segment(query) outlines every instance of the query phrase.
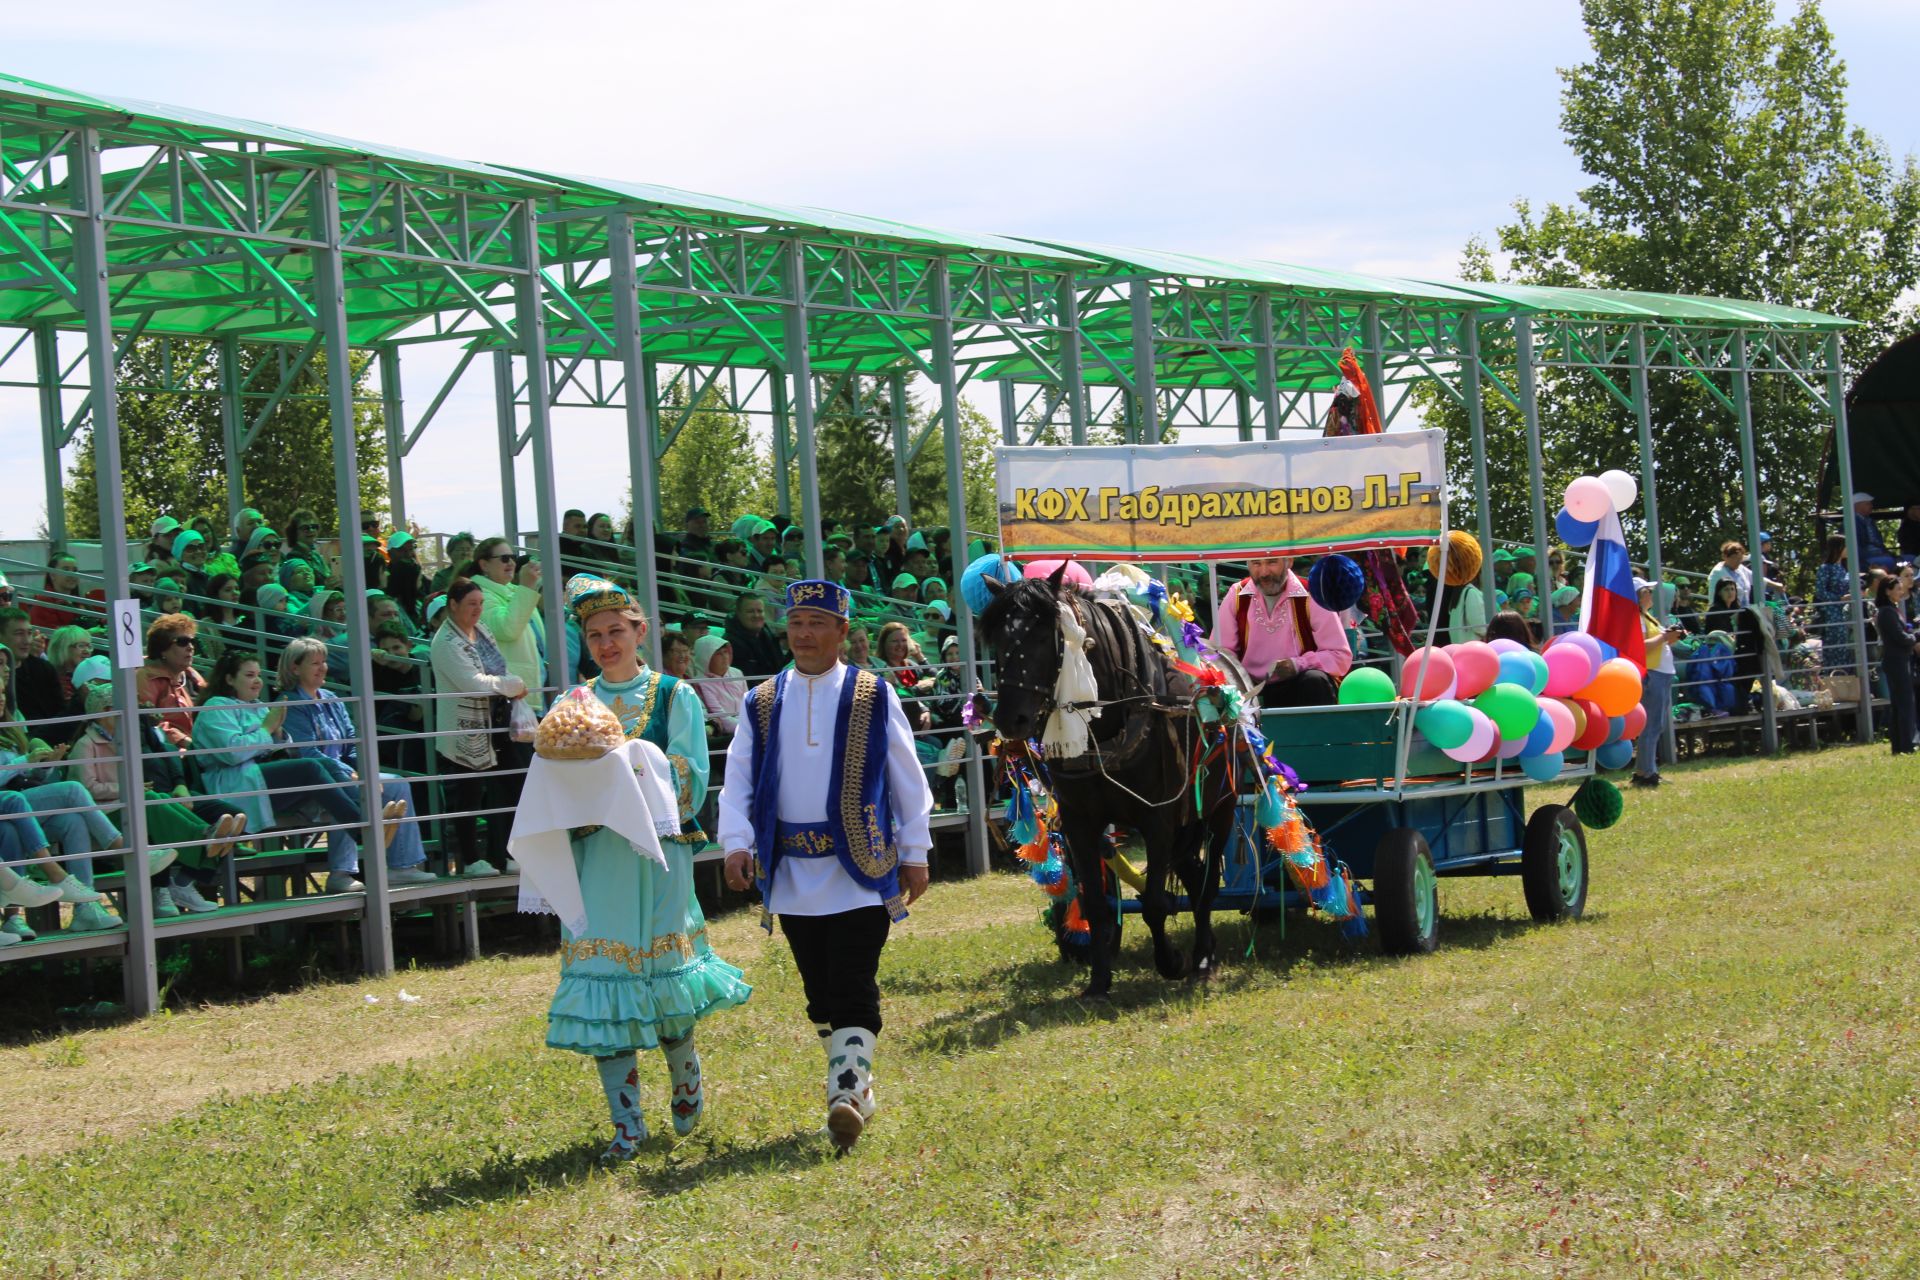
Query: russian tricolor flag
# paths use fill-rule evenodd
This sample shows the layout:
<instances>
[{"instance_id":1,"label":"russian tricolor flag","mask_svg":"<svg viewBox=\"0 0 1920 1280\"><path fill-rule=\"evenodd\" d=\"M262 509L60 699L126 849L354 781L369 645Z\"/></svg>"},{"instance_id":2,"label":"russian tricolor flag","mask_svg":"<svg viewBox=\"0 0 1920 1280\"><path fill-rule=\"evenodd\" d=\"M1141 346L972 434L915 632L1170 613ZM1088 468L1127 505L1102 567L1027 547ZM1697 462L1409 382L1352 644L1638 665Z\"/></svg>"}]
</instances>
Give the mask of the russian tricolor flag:
<instances>
[{"instance_id":1,"label":"russian tricolor flag","mask_svg":"<svg viewBox=\"0 0 1920 1280\"><path fill-rule=\"evenodd\" d=\"M1580 618L1580 630L1590 634L1607 649L1632 661L1644 676L1646 665L1645 645L1641 614L1618 513L1610 512L1600 520L1589 551Z\"/></svg>"}]
</instances>

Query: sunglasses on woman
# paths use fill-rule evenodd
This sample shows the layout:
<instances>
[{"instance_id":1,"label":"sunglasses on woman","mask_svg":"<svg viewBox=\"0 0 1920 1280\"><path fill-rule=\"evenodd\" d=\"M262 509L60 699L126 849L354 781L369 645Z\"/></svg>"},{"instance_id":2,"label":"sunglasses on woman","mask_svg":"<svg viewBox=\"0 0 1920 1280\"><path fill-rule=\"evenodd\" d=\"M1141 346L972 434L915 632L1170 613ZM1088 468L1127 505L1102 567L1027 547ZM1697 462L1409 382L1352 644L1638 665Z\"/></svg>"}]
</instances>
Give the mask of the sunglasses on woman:
<instances>
[{"instance_id":1,"label":"sunglasses on woman","mask_svg":"<svg viewBox=\"0 0 1920 1280\"><path fill-rule=\"evenodd\" d=\"M170 641L170 646L175 647L196 648L196 641L193 637L187 636L179 636Z\"/></svg>"}]
</instances>

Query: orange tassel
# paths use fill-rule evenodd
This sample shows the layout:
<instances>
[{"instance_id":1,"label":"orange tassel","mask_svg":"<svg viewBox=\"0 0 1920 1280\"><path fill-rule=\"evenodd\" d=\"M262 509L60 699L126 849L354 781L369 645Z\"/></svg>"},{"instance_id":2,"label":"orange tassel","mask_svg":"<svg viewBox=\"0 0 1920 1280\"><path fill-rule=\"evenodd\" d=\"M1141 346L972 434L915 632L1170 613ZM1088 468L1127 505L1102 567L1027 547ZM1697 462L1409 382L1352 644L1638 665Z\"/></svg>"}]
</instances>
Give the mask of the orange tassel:
<instances>
[{"instance_id":1,"label":"orange tassel","mask_svg":"<svg viewBox=\"0 0 1920 1280\"><path fill-rule=\"evenodd\" d=\"M1081 911L1079 902L1077 898L1068 904L1065 916L1065 928L1070 932L1090 932L1090 925Z\"/></svg>"},{"instance_id":2,"label":"orange tassel","mask_svg":"<svg viewBox=\"0 0 1920 1280\"><path fill-rule=\"evenodd\" d=\"M1036 819L1036 837L1032 842L1019 848L1018 855L1025 860L1036 864L1046 861L1049 851L1049 832L1045 819Z\"/></svg>"},{"instance_id":3,"label":"orange tassel","mask_svg":"<svg viewBox=\"0 0 1920 1280\"><path fill-rule=\"evenodd\" d=\"M1274 831L1274 847L1283 853L1299 852L1306 848L1308 839L1305 821L1296 810L1290 810L1287 820Z\"/></svg>"},{"instance_id":4,"label":"orange tassel","mask_svg":"<svg viewBox=\"0 0 1920 1280\"><path fill-rule=\"evenodd\" d=\"M1056 882L1041 886L1048 895L1058 897L1063 896L1071 889L1071 884L1067 877L1063 876Z\"/></svg>"}]
</instances>

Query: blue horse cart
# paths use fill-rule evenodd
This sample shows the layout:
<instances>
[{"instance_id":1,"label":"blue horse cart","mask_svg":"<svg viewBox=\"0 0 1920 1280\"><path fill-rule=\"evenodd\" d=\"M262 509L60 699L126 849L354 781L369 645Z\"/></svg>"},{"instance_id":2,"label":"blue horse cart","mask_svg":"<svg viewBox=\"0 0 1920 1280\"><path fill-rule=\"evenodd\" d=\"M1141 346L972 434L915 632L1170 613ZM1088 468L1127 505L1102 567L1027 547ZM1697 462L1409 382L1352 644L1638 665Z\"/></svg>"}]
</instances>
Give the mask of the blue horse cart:
<instances>
[{"instance_id":1,"label":"blue horse cart","mask_svg":"<svg viewBox=\"0 0 1920 1280\"><path fill-rule=\"evenodd\" d=\"M1370 905L1383 951L1393 955L1431 952L1439 940L1439 879L1460 876L1519 876L1530 915L1540 922L1580 917L1589 885L1585 833L1571 807L1551 802L1526 813L1523 789L1533 783L1509 760L1462 765L1426 742L1412 727L1412 703L1398 703L1263 711L1260 726L1276 757L1296 772L1307 789L1294 795L1332 863L1344 862L1352 873L1361 904ZM1243 796L1225 858L1217 908L1252 911L1258 918L1309 906L1308 895L1289 883L1282 858L1262 841L1252 798ZM1592 761L1570 752L1560 781L1578 782L1593 773ZM1121 894L1121 912L1139 911L1138 899ZM1115 863L1121 881L1134 878L1131 866Z\"/></svg>"}]
</instances>

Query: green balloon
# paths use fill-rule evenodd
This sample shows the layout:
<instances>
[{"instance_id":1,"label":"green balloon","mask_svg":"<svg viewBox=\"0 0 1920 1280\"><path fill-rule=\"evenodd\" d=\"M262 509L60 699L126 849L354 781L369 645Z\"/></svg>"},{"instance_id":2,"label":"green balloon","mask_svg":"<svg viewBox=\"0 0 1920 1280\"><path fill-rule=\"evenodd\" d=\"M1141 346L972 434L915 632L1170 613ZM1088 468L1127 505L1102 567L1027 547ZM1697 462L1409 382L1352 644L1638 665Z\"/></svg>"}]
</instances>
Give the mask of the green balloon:
<instances>
[{"instance_id":1,"label":"green balloon","mask_svg":"<svg viewBox=\"0 0 1920 1280\"><path fill-rule=\"evenodd\" d=\"M1507 741L1523 738L1530 732L1538 720L1539 713L1537 700L1526 688L1511 684L1496 684L1485 691L1474 700L1474 705L1492 720L1502 740Z\"/></svg>"},{"instance_id":2,"label":"green balloon","mask_svg":"<svg viewBox=\"0 0 1920 1280\"><path fill-rule=\"evenodd\" d=\"M1433 746L1445 750L1462 746L1471 737L1474 723L1469 707L1457 700L1445 699L1421 707L1415 714L1415 726Z\"/></svg>"},{"instance_id":3,"label":"green balloon","mask_svg":"<svg viewBox=\"0 0 1920 1280\"><path fill-rule=\"evenodd\" d=\"M1359 667L1351 670L1341 682L1338 694L1338 700L1341 705L1392 702L1396 697L1396 690L1391 677L1377 668Z\"/></svg>"}]
</instances>

